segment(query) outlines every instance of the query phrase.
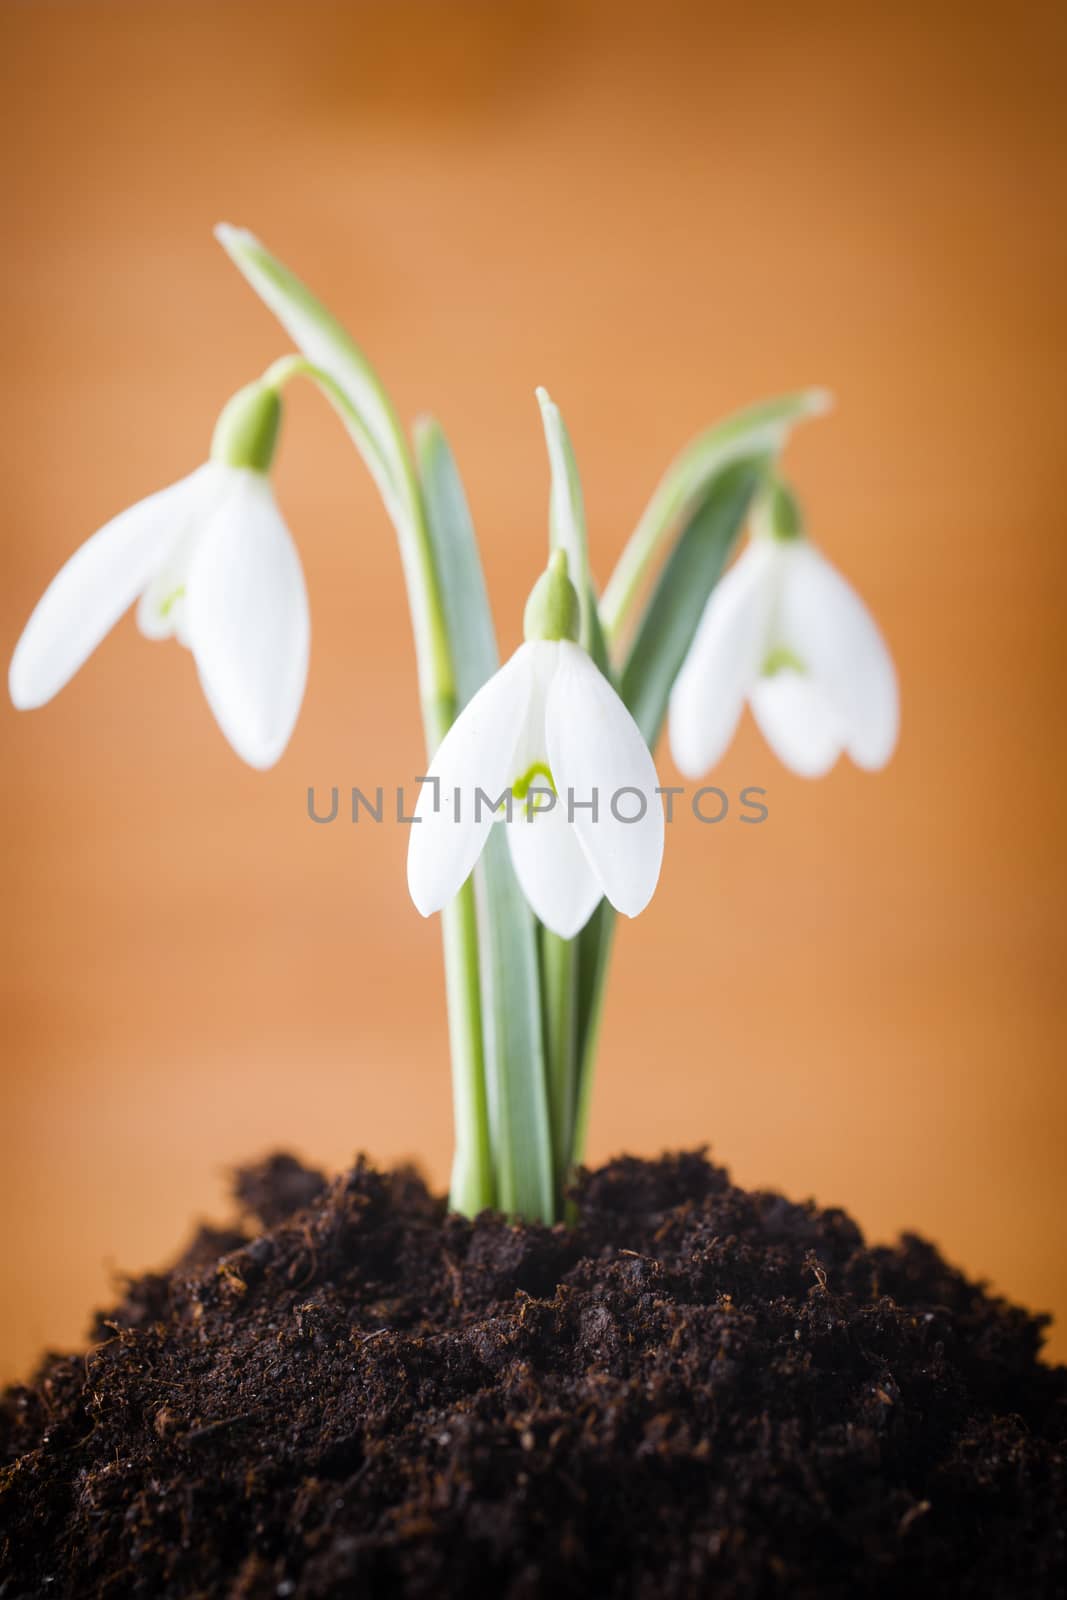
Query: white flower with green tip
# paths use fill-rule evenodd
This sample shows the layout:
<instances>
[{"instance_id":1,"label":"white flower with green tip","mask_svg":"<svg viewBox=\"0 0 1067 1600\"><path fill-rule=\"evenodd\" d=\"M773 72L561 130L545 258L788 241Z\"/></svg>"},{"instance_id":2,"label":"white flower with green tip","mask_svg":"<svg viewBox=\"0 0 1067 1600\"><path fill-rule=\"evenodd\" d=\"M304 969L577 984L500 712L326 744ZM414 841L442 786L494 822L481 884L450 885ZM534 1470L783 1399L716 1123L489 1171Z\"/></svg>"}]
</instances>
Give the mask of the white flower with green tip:
<instances>
[{"instance_id":1,"label":"white flower with green tip","mask_svg":"<svg viewBox=\"0 0 1067 1600\"><path fill-rule=\"evenodd\" d=\"M630 713L584 649L576 643L578 599L566 575L566 557L558 550L548 573L536 587L527 610L526 641L469 702L440 745L421 790L409 843L408 880L412 899L424 917L444 907L469 876L495 822L504 820L514 869L528 903L544 925L564 939L576 936L603 897L631 918L646 907L658 882L664 843L663 815L653 759Z\"/></svg>"},{"instance_id":2,"label":"white flower with green tip","mask_svg":"<svg viewBox=\"0 0 1067 1600\"><path fill-rule=\"evenodd\" d=\"M204 693L219 725L237 754L254 768L267 769L277 761L288 743L302 702L309 660L310 626L306 588L298 553L277 507L267 473L276 439L281 404L274 389L254 384L234 397L221 416L209 461L184 478L121 512L80 547L55 577L32 614L14 652L9 673L10 695L19 710L42 706L64 687L136 599L140 631L152 639L174 636L192 652Z\"/></svg>"},{"instance_id":3,"label":"white flower with green tip","mask_svg":"<svg viewBox=\"0 0 1067 1600\"><path fill-rule=\"evenodd\" d=\"M804 536L796 503L783 485L776 485L750 545L713 591L670 699L670 744L675 763L685 776L696 779L715 765L730 744L746 699L766 740L786 767L804 778L825 775L844 751L861 769L882 769L894 751L899 731L898 684L892 660L875 620L851 586Z\"/></svg>"}]
</instances>

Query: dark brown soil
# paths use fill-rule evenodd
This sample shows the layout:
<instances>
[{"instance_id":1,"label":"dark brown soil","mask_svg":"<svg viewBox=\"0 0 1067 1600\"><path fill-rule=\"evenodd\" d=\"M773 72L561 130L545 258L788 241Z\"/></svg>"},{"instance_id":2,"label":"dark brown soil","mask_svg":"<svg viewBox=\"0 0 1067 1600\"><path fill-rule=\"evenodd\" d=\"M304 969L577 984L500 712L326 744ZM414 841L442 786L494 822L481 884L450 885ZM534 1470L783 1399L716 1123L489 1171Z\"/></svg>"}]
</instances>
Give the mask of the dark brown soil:
<instances>
[{"instance_id":1,"label":"dark brown soil","mask_svg":"<svg viewBox=\"0 0 1067 1600\"><path fill-rule=\"evenodd\" d=\"M247 1227L202 1232L172 1271L130 1282L124 1303L99 1321L90 1355L48 1359L34 1385L9 1393L0 1422L0 1597L44 1597L428 1597L807 1596L1062 1596L1065 1591L1067 1372L1038 1362L1042 1320L987 1296L915 1237L892 1249L869 1249L847 1215L736 1188L699 1154L653 1162L618 1161L584 1179L574 1231L449 1218L414 1175L358 1168L330 1185L285 1157L239 1176Z\"/></svg>"}]
</instances>

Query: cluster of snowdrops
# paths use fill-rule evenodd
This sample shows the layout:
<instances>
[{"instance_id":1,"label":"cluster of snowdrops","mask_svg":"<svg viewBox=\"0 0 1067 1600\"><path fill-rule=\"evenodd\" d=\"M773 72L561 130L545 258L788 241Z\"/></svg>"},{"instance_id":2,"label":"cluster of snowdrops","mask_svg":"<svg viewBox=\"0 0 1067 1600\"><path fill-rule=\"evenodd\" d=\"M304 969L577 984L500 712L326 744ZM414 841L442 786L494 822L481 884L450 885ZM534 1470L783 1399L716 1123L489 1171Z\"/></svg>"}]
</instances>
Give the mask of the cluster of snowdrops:
<instances>
[{"instance_id":1,"label":"cluster of snowdrops","mask_svg":"<svg viewBox=\"0 0 1067 1600\"><path fill-rule=\"evenodd\" d=\"M522 645L500 665L473 527L455 461L437 422L420 421L411 444L376 373L337 320L247 231L220 227L219 240L298 347L233 397L217 422L207 463L116 516L77 550L47 588L20 637L10 666L10 694L17 708L41 707L67 683L132 604L148 639L175 638L191 652L207 703L234 751L254 768L269 769L283 754L302 706L310 654L310 610L300 558L270 484L285 385L299 376L315 382L340 415L375 480L398 540L412 618L429 763L409 836L408 889L422 915L443 912L456 1128L452 1204L470 1213L491 1205L516 1215L557 1218L582 1149L600 1010L616 911L636 917L655 893L664 849L663 804L652 750L666 721L675 765L693 780L711 771L731 740L746 702L781 762L804 777L825 774L843 751L867 770L884 766L898 739L898 692L892 657L861 598L808 539L796 498L781 476L779 459L793 425L826 409L824 392L806 389L746 408L694 440L669 467L601 593L589 571L584 505L574 452L558 408L538 390L550 466L548 565L533 562Z\"/></svg>"}]
</instances>

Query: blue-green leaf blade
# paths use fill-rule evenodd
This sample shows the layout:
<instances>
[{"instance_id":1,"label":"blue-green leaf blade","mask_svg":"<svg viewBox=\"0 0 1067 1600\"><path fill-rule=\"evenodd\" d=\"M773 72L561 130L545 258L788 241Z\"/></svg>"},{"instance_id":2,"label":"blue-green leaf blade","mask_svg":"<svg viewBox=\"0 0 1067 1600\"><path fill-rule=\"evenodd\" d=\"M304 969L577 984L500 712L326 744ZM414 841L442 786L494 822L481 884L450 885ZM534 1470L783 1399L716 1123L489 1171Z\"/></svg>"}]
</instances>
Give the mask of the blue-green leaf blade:
<instances>
[{"instance_id":1,"label":"blue-green leaf blade","mask_svg":"<svg viewBox=\"0 0 1067 1600\"><path fill-rule=\"evenodd\" d=\"M421 418L415 425L415 451L449 640L458 712L499 667L498 644L469 506L455 459L441 426L432 418Z\"/></svg>"},{"instance_id":2,"label":"blue-green leaf blade","mask_svg":"<svg viewBox=\"0 0 1067 1600\"><path fill-rule=\"evenodd\" d=\"M706 604L728 561L747 518L754 495L764 479L770 458L765 456L730 462L706 484L703 497L689 516L654 585L627 652L619 675L620 693L651 748L658 741L674 680L684 663Z\"/></svg>"},{"instance_id":3,"label":"blue-green leaf blade","mask_svg":"<svg viewBox=\"0 0 1067 1600\"><path fill-rule=\"evenodd\" d=\"M474 876L478 931L482 1027L486 1085L498 1207L507 1214L552 1221L555 1215L553 1153L549 1118L535 921L516 881L502 825L493 827ZM498 650L472 521L455 460L440 426L427 419L416 428L416 458L450 641L460 710L499 665Z\"/></svg>"}]
</instances>

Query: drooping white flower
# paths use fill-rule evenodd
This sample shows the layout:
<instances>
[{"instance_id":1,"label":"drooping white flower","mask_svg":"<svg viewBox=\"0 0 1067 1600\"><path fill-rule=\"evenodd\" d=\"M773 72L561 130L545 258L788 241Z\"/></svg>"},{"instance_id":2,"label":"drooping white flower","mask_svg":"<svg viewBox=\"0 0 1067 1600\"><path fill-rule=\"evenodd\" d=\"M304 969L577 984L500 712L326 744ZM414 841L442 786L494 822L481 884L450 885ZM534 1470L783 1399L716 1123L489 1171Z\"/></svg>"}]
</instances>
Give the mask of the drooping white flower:
<instances>
[{"instance_id":1,"label":"drooping white flower","mask_svg":"<svg viewBox=\"0 0 1067 1600\"><path fill-rule=\"evenodd\" d=\"M664 823L654 762L632 716L584 649L567 637L532 637L526 641L470 701L439 746L421 790L409 841L408 880L412 900L424 916L442 908L469 876L495 823L503 821L517 878L534 913L553 932L570 939L585 925L602 896L631 918L645 908L657 885L663 853Z\"/></svg>"},{"instance_id":2,"label":"drooping white flower","mask_svg":"<svg viewBox=\"0 0 1067 1600\"><path fill-rule=\"evenodd\" d=\"M696 779L716 764L730 742L747 698L761 731L783 764L802 777L825 775L843 751L861 768L874 771L884 766L895 748L899 726L898 684L892 660L875 621L853 588L804 536L795 502L783 486L777 485L760 528L743 554L714 589L670 698L670 740L673 757L683 775Z\"/></svg>"},{"instance_id":3,"label":"drooping white flower","mask_svg":"<svg viewBox=\"0 0 1067 1600\"><path fill-rule=\"evenodd\" d=\"M31 616L14 652L9 671L10 697L19 710L42 706L61 690L136 599L139 628L149 638L175 637L192 652L204 693L222 731L239 756L255 768L270 768L285 750L301 706L308 669L310 630L307 595L299 556L275 502L267 472L277 430L278 396L254 385L238 395L223 414L210 461L186 477L118 514L77 550L53 580Z\"/></svg>"}]
</instances>

